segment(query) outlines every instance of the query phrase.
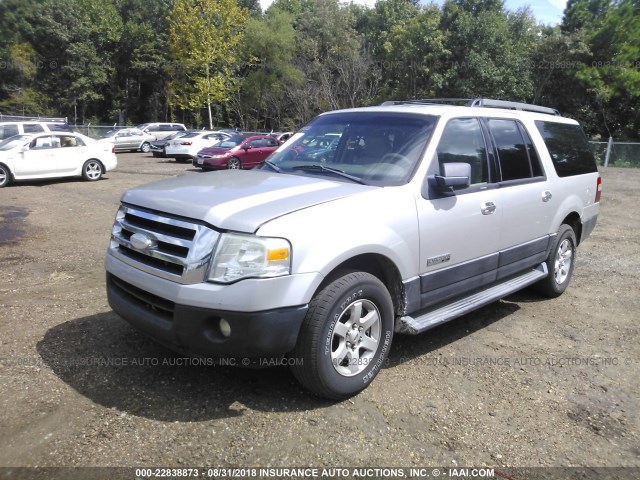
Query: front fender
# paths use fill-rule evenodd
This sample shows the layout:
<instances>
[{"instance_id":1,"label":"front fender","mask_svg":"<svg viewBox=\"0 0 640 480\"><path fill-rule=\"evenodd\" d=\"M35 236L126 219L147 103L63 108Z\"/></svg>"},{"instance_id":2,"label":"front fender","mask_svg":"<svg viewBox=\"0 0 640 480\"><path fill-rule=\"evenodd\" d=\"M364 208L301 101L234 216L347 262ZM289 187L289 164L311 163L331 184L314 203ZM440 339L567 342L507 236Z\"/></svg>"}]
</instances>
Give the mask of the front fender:
<instances>
[{"instance_id":1,"label":"front fender","mask_svg":"<svg viewBox=\"0 0 640 480\"><path fill-rule=\"evenodd\" d=\"M292 273L306 273L317 272L325 276L341 264L354 257L365 254L376 254L384 256L394 263L403 279L417 275L419 252L418 220L414 197L406 187L386 187L324 203L291 213L268 222L258 229L257 235L287 238L292 243Z\"/></svg>"}]
</instances>

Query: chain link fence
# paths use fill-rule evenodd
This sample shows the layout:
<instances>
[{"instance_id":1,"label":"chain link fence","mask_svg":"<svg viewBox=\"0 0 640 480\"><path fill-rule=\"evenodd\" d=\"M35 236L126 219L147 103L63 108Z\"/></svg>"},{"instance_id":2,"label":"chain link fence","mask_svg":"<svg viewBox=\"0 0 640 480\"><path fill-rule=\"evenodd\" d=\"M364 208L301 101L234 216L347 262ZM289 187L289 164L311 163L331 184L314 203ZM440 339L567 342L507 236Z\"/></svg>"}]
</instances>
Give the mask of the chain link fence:
<instances>
[{"instance_id":1,"label":"chain link fence","mask_svg":"<svg viewBox=\"0 0 640 480\"><path fill-rule=\"evenodd\" d=\"M131 126L123 126L115 124L113 125L93 125L89 124L87 125L72 125L71 127L74 132L80 133L89 137L97 139L105 136L106 133L112 130L127 128L131 128Z\"/></svg>"},{"instance_id":2,"label":"chain link fence","mask_svg":"<svg viewBox=\"0 0 640 480\"><path fill-rule=\"evenodd\" d=\"M608 142L596 141L591 141L591 143L598 165L606 167L610 166L613 167L640 168L640 142L621 142L615 141L611 138Z\"/></svg>"}]
</instances>

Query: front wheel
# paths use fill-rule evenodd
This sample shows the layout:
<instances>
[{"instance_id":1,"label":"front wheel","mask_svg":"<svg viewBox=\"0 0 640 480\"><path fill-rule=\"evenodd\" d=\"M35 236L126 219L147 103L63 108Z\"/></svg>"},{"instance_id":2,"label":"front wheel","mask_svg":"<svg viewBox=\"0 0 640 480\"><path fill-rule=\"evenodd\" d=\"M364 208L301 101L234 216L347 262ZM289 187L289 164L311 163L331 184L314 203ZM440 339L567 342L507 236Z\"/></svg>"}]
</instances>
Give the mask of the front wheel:
<instances>
[{"instance_id":1,"label":"front wheel","mask_svg":"<svg viewBox=\"0 0 640 480\"><path fill-rule=\"evenodd\" d=\"M11 174L9 168L4 165L0 164L0 188L5 187L9 185L11 181Z\"/></svg>"},{"instance_id":2,"label":"front wheel","mask_svg":"<svg viewBox=\"0 0 640 480\"><path fill-rule=\"evenodd\" d=\"M228 161L227 166L228 169L241 169L242 167L240 159L239 159L235 157L231 157Z\"/></svg>"},{"instance_id":3,"label":"front wheel","mask_svg":"<svg viewBox=\"0 0 640 480\"><path fill-rule=\"evenodd\" d=\"M140 149L142 153L148 153L150 150L150 145L148 142L144 142L141 146Z\"/></svg>"},{"instance_id":4,"label":"front wheel","mask_svg":"<svg viewBox=\"0 0 640 480\"><path fill-rule=\"evenodd\" d=\"M100 179L103 173L103 168L101 163L97 160L88 160L83 166L82 171L82 175L85 180L90 181L96 181Z\"/></svg>"},{"instance_id":5,"label":"front wheel","mask_svg":"<svg viewBox=\"0 0 640 480\"><path fill-rule=\"evenodd\" d=\"M549 273L547 277L536 284L537 290L543 295L550 298L554 298L559 296L565 291L569 284L574 270L576 259L576 238L574 230L569 225L563 224L560 228L554 242L548 258L546 262Z\"/></svg>"},{"instance_id":6,"label":"front wheel","mask_svg":"<svg viewBox=\"0 0 640 480\"><path fill-rule=\"evenodd\" d=\"M291 363L293 374L303 386L320 396L336 400L350 397L365 389L377 375L385 362L393 340L394 314L392 300L384 284L373 275L363 272L351 272L344 275L329 284L316 295L311 302L292 356L296 361Z\"/></svg>"}]
</instances>

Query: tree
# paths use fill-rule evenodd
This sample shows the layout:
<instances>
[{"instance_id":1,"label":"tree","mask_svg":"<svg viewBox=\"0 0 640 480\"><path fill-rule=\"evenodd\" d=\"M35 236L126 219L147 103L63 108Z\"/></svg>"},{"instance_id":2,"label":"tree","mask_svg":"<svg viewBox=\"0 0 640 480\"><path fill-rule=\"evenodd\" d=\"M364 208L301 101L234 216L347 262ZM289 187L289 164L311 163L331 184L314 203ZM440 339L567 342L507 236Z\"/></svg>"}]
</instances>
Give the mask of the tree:
<instances>
[{"instance_id":1,"label":"tree","mask_svg":"<svg viewBox=\"0 0 640 480\"><path fill-rule=\"evenodd\" d=\"M459 97L478 97L491 96L504 99L525 101L533 97L534 89L529 66L531 55L535 47L536 36L538 29L534 20L526 9L513 13L504 11L501 2L476 0L458 1L449 0L444 5L441 29L446 32L445 49L451 54L447 57L451 67L445 72L441 93L446 96Z\"/></svg>"},{"instance_id":2,"label":"tree","mask_svg":"<svg viewBox=\"0 0 640 480\"><path fill-rule=\"evenodd\" d=\"M603 20L607 15L612 3L610 0L568 0L564 12L561 27L563 33L570 34L582 29L586 28L590 30L595 30L601 25Z\"/></svg>"},{"instance_id":3,"label":"tree","mask_svg":"<svg viewBox=\"0 0 640 480\"><path fill-rule=\"evenodd\" d=\"M213 129L212 103L226 103L237 83L234 74L241 64L238 49L248 17L248 11L239 7L236 0L177 0L168 18L169 26L169 51L172 62L170 69L171 78L169 104L184 109L196 109L206 105L208 113L209 127Z\"/></svg>"}]
</instances>

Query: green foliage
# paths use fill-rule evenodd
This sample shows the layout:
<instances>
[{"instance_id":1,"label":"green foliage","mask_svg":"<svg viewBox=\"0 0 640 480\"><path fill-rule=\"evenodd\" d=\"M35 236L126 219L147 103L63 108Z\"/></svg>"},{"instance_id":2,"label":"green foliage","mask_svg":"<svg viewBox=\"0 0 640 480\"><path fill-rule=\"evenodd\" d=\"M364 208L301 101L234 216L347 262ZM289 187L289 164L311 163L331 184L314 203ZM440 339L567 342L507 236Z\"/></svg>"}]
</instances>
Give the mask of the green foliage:
<instances>
[{"instance_id":1,"label":"green foliage","mask_svg":"<svg viewBox=\"0 0 640 480\"><path fill-rule=\"evenodd\" d=\"M241 64L238 47L243 37L243 30L248 18L248 10L240 8L236 0L177 0L168 18L169 28L168 47L172 62L170 69L171 76L169 104L185 110L194 109L207 105L209 112L209 127L214 128L211 107L213 103L225 103L234 88L234 74Z\"/></svg>"},{"instance_id":2,"label":"green foliage","mask_svg":"<svg viewBox=\"0 0 640 480\"><path fill-rule=\"evenodd\" d=\"M276 0L264 14L257 0L0 0L0 110L4 113L61 115L80 122L90 119L122 124L174 119L201 126L202 120L251 129L294 129L324 110L373 104L390 99L409 99L431 97L487 97L531 102L559 108L565 115L580 119L591 136L637 138L640 133L640 15L638 0L568 0L561 26L551 28L538 24L528 10L508 11L502 0L446 0L442 6L410 0L378 0L374 8L331 0Z\"/></svg>"}]
</instances>

